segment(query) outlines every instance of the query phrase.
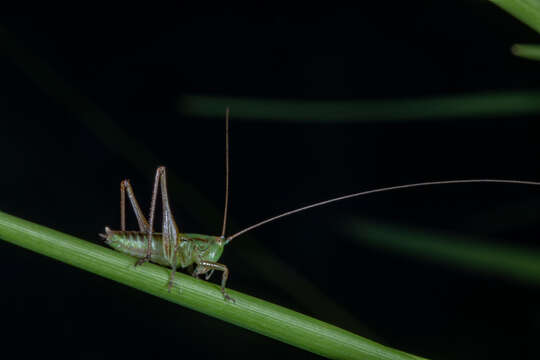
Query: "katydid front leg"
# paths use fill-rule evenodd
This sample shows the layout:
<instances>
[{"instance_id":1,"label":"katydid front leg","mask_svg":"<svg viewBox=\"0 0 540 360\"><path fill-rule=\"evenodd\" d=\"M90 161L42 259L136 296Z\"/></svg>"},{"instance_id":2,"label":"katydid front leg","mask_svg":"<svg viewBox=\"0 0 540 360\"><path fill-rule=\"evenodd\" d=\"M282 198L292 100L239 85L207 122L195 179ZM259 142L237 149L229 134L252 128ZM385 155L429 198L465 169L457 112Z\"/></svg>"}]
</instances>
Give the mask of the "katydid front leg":
<instances>
[{"instance_id":1,"label":"katydid front leg","mask_svg":"<svg viewBox=\"0 0 540 360\"><path fill-rule=\"evenodd\" d=\"M202 259L198 264L192 275L197 278L201 274L203 274L209 270L209 268L212 273L215 270L223 271L222 272L221 291L225 299L233 302L234 304L235 300L228 295L225 289L227 278L228 280L229 271L226 265L218 263L207 261Z\"/></svg>"}]
</instances>

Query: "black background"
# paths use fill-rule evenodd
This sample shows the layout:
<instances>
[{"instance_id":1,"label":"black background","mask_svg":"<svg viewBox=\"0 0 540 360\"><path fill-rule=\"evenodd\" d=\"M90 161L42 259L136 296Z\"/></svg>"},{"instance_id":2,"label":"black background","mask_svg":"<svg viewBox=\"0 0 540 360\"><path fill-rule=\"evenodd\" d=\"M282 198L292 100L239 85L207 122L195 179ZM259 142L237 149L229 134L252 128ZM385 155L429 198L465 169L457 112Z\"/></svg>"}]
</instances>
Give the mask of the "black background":
<instances>
[{"instance_id":1,"label":"black background","mask_svg":"<svg viewBox=\"0 0 540 360\"><path fill-rule=\"evenodd\" d=\"M178 111L178 102L185 94L311 100L398 99L481 92L536 89L540 78L540 64L511 56L509 49L514 42L538 42L537 34L490 3L416 1L337 7L281 8L265 6L232 7L228 4L199 7L181 6L151 10L144 8L93 14L83 9L64 9L50 16L1 17L0 97L2 173L0 180L1 210L96 243L104 225L118 228L119 181L129 177L144 210L148 207L155 168L162 164L179 180L169 187L173 210L181 231L219 234L223 192L224 117L204 118L187 116ZM250 238L238 238L226 250L221 260L231 268L230 287L316 317L398 349L434 359L497 358L538 358L537 335L540 329L539 288L509 279L416 259L360 244L343 230L342 220L355 216L403 226L472 236L489 241L537 249L539 194L534 188L502 185L467 185L409 190L366 197L299 214L254 231ZM294 123L235 119L231 108L231 233L277 213L330 197L377 187L429 180L488 177L540 180L537 116L413 120L390 122L331 123ZM170 358L232 356L313 358L317 356L167 302L0 241L2 349L65 358ZM283 264L283 269L304 279L332 301L331 307L316 296L291 293L296 283L289 277L270 279L248 259L257 248ZM215 213L206 213L192 203L206 200ZM120 132L94 129L101 123L114 125Z\"/></svg>"}]
</instances>

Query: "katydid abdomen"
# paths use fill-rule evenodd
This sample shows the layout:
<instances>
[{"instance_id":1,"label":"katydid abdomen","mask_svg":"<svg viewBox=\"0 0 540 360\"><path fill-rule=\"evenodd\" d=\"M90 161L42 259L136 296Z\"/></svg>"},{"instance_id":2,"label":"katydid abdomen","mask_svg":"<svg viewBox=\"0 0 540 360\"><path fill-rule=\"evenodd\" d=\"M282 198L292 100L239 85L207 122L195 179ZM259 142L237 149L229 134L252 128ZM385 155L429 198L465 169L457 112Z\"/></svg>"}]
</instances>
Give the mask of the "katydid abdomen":
<instances>
[{"instance_id":1,"label":"katydid abdomen","mask_svg":"<svg viewBox=\"0 0 540 360\"><path fill-rule=\"evenodd\" d=\"M105 242L114 249L132 256L139 258L143 258L147 254L148 239L148 235L137 231L106 231ZM171 264L163 249L163 240L160 233L153 233L150 241L151 247L151 257L150 261L161 265L170 266ZM178 258L178 264L183 267L180 260Z\"/></svg>"},{"instance_id":2,"label":"katydid abdomen","mask_svg":"<svg viewBox=\"0 0 540 360\"><path fill-rule=\"evenodd\" d=\"M219 237L199 234L179 234L178 246L176 250L176 267L180 267L184 268L194 264L198 264L203 260L217 263L223 251L222 241ZM148 234L137 231L113 231L106 227L104 237L107 244L116 250L138 258L145 258L148 248ZM174 261L174 256L163 242L163 238L161 233L152 233L150 244L151 250L151 256L150 261L161 265L172 267Z\"/></svg>"}]
</instances>

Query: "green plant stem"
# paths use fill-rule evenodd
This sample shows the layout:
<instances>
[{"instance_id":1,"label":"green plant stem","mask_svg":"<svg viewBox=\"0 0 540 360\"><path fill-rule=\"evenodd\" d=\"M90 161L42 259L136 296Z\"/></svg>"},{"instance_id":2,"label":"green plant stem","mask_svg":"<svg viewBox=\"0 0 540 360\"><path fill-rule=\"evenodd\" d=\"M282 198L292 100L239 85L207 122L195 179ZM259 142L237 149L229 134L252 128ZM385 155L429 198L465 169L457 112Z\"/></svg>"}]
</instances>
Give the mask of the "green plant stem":
<instances>
[{"instance_id":1,"label":"green plant stem","mask_svg":"<svg viewBox=\"0 0 540 360\"><path fill-rule=\"evenodd\" d=\"M4 213L0 211L0 238L17 245L42 254L178 304L298 347L329 358L340 359L420 359L420 358L379 344L329 324L282 307L229 289L229 294L237 301L233 304L224 300L217 285L179 273L175 277L173 289L169 294L167 287L170 270L150 263L135 268L133 258L108 248L85 241Z\"/></svg>"}]
</instances>

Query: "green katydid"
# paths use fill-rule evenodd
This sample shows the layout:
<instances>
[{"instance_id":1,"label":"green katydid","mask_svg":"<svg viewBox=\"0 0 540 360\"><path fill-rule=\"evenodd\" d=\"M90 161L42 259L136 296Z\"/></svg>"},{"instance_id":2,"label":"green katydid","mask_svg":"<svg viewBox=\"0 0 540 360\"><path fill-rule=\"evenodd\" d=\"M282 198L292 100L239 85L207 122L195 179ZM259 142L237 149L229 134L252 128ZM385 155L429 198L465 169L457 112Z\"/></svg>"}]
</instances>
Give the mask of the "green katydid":
<instances>
[{"instance_id":1,"label":"green katydid","mask_svg":"<svg viewBox=\"0 0 540 360\"><path fill-rule=\"evenodd\" d=\"M105 240L108 245L117 250L139 258L135 265L140 265L148 261L173 268L168 285L169 292L172 286L177 267L185 268L195 266L191 273L195 278L204 275L208 281L215 270L222 271L221 291L225 299L234 302L233 298L228 295L225 288L229 273L227 266L217 262L221 256L225 246L235 238L262 225L293 214L313 208L343 200L375 193L408 188L433 185L468 183L503 183L532 185L539 186L540 182L499 179L467 179L423 182L374 189L346 195L319 202L292 210L267 219L250 226L230 236L226 236L229 184L229 108L226 112L226 149L225 153L226 165L225 205L221 236L213 236L180 232L173 217L169 204L166 180L166 169L162 166L157 169L155 176L150 209L149 221L147 221L140 208L129 180L122 180L121 185L121 230L115 231L105 226L105 234L100 234ZM125 196L126 192L136 216L140 231L126 231L125 212ZM161 187L161 197L163 212L161 233L155 233L153 229L158 191Z\"/></svg>"}]
</instances>

